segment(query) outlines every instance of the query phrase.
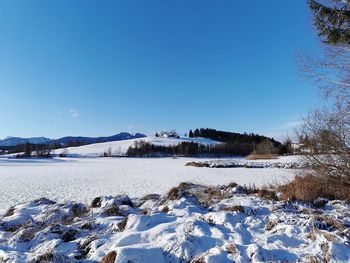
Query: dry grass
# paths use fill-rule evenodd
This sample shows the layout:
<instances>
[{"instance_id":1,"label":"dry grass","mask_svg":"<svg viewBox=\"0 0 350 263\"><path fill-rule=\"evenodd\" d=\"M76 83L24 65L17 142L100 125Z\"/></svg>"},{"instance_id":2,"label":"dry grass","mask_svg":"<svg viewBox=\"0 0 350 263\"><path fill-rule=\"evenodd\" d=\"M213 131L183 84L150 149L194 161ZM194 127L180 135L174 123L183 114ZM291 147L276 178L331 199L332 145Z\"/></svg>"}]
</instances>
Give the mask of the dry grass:
<instances>
[{"instance_id":1,"label":"dry grass","mask_svg":"<svg viewBox=\"0 0 350 263\"><path fill-rule=\"evenodd\" d=\"M317 258L316 256L312 255L307 255L305 258L305 262L310 263L320 263L320 262Z\"/></svg>"},{"instance_id":2,"label":"dry grass","mask_svg":"<svg viewBox=\"0 0 350 263\"><path fill-rule=\"evenodd\" d=\"M294 180L289 183L285 185L280 187L281 194L280 198L284 200L298 200L302 201L313 202L320 198L326 198L332 200L338 199L343 200L350 201L350 185L345 185L339 182L323 177L311 175L307 175L305 176L297 176ZM320 206L321 204L316 201L315 205Z\"/></svg>"},{"instance_id":3,"label":"dry grass","mask_svg":"<svg viewBox=\"0 0 350 263\"><path fill-rule=\"evenodd\" d=\"M261 154L253 153L249 155L245 158L248 160L262 160L277 159L278 157L278 155L276 154Z\"/></svg>"},{"instance_id":4,"label":"dry grass","mask_svg":"<svg viewBox=\"0 0 350 263\"><path fill-rule=\"evenodd\" d=\"M43 254L36 258L36 260L34 262L46 263L53 262L54 256L54 254L50 251L48 252L47 252L44 254Z\"/></svg>"},{"instance_id":5,"label":"dry grass","mask_svg":"<svg viewBox=\"0 0 350 263\"><path fill-rule=\"evenodd\" d=\"M119 208L115 206L111 206L113 207L110 207L103 211L102 215L107 216L116 216L120 215L119 212Z\"/></svg>"},{"instance_id":6,"label":"dry grass","mask_svg":"<svg viewBox=\"0 0 350 263\"><path fill-rule=\"evenodd\" d=\"M125 217L124 219L117 224L118 228L119 233L120 232L123 232L125 229L128 221L128 217Z\"/></svg>"},{"instance_id":7,"label":"dry grass","mask_svg":"<svg viewBox=\"0 0 350 263\"><path fill-rule=\"evenodd\" d=\"M85 205L79 204L74 204L72 207L72 211L76 217L81 217L87 213L88 211L87 207Z\"/></svg>"},{"instance_id":8,"label":"dry grass","mask_svg":"<svg viewBox=\"0 0 350 263\"><path fill-rule=\"evenodd\" d=\"M78 234L78 231L74 229L70 229L66 231L61 235L61 239L65 242L69 242L72 241L76 239L76 235Z\"/></svg>"},{"instance_id":9,"label":"dry grass","mask_svg":"<svg viewBox=\"0 0 350 263\"><path fill-rule=\"evenodd\" d=\"M278 198L275 192L274 191L266 190L258 190L257 195L258 197L262 199L273 200L277 201L278 199Z\"/></svg>"},{"instance_id":10,"label":"dry grass","mask_svg":"<svg viewBox=\"0 0 350 263\"><path fill-rule=\"evenodd\" d=\"M7 210L3 216L4 217L9 217L13 215L14 215L15 209L13 206L11 207Z\"/></svg>"},{"instance_id":11,"label":"dry grass","mask_svg":"<svg viewBox=\"0 0 350 263\"><path fill-rule=\"evenodd\" d=\"M91 203L90 207L93 208L101 207L102 198L100 197L96 197L96 199L95 197Z\"/></svg>"},{"instance_id":12,"label":"dry grass","mask_svg":"<svg viewBox=\"0 0 350 263\"><path fill-rule=\"evenodd\" d=\"M85 259L89 252L90 252L91 248L91 242L98 239L98 237L96 236L90 236L80 244L79 245L79 250L81 254L77 257L75 258L78 259Z\"/></svg>"},{"instance_id":13,"label":"dry grass","mask_svg":"<svg viewBox=\"0 0 350 263\"><path fill-rule=\"evenodd\" d=\"M102 259L101 263L114 263L117 255L117 252L115 251L111 251Z\"/></svg>"},{"instance_id":14,"label":"dry grass","mask_svg":"<svg viewBox=\"0 0 350 263\"><path fill-rule=\"evenodd\" d=\"M245 194L249 195L251 194L255 194L260 190L254 185L256 184L249 184L248 186L246 185L243 186L243 190Z\"/></svg>"},{"instance_id":15,"label":"dry grass","mask_svg":"<svg viewBox=\"0 0 350 263\"><path fill-rule=\"evenodd\" d=\"M344 231L346 228L344 224L335 218L330 216L324 215L317 215L315 218L315 227L322 230L331 230L329 231L337 230L340 232Z\"/></svg>"},{"instance_id":16,"label":"dry grass","mask_svg":"<svg viewBox=\"0 0 350 263\"><path fill-rule=\"evenodd\" d=\"M194 162L190 162L185 165L186 166L201 167L209 167L209 164L208 163L200 162L196 162L192 161Z\"/></svg>"},{"instance_id":17,"label":"dry grass","mask_svg":"<svg viewBox=\"0 0 350 263\"><path fill-rule=\"evenodd\" d=\"M205 263L206 262L204 258L202 257L197 257L193 259L189 262L192 263Z\"/></svg>"},{"instance_id":18,"label":"dry grass","mask_svg":"<svg viewBox=\"0 0 350 263\"><path fill-rule=\"evenodd\" d=\"M244 207L240 205L236 205L234 206L229 206L222 209L224 211L233 212L244 213L245 211Z\"/></svg>"},{"instance_id":19,"label":"dry grass","mask_svg":"<svg viewBox=\"0 0 350 263\"><path fill-rule=\"evenodd\" d=\"M191 189L194 185L190 183L183 182L178 185L180 186L174 187L167 193L166 199L169 200L177 200L181 198L186 191Z\"/></svg>"},{"instance_id":20,"label":"dry grass","mask_svg":"<svg viewBox=\"0 0 350 263\"><path fill-rule=\"evenodd\" d=\"M265 228L266 231L270 231L271 230L277 225L277 221L274 219L270 220L269 221L266 225Z\"/></svg>"},{"instance_id":21,"label":"dry grass","mask_svg":"<svg viewBox=\"0 0 350 263\"><path fill-rule=\"evenodd\" d=\"M196 197L197 197L199 201L202 206L208 207L216 203L219 203L220 201L229 197L229 195L224 192L218 187L208 187L203 190L196 193Z\"/></svg>"},{"instance_id":22,"label":"dry grass","mask_svg":"<svg viewBox=\"0 0 350 263\"><path fill-rule=\"evenodd\" d=\"M167 206L165 206L159 211L163 213L168 213L169 211L169 207Z\"/></svg>"},{"instance_id":23,"label":"dry grass","mask_svg":"<svg viewBox=\"0 0 350 263\"><path fill-rule=\"evenodd\" d=\"M236 245L233 243L229 244L228 243L225 247L225 250L233 256L234 256L239 253L238 252Z\"/></svg>"}]
</instances>

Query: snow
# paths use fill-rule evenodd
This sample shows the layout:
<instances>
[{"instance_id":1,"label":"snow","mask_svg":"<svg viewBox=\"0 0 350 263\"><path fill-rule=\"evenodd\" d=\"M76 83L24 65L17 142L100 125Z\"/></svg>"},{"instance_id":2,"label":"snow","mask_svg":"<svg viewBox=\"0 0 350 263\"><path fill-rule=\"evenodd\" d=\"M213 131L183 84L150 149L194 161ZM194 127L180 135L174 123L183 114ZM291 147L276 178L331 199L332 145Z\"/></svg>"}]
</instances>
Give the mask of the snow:
<instances>
[{"instance_id":1,"label":"snow","mask_svg":"<svg viewBox=\"0 0 350 263\"><path fill-rule=\"evenodd\" d=\"M207 145L211 145L220 144L220 142L216 141L206 138L187 138L189 137L181 138L167 138L150 136L145 138L126 140L109 142L103 143L99 143L87 145L76 147L71 147L67 148L68 152L69 152L69 156L74 157L98 157L102 155L107 152L109 148L112 150L112 154L119 155L125 154L129 147L134 145L135 141L144 141L149 142L155 145L166 146L172 145L176 145L182 142L194 142ZM62 149L58 149L53 151L54 154L60 154L62 151Z\"/></svg>"},{"instance_id":2,"label":"snow","mask_svg":"<svg viewBox=\"0 0 350 263\"><path fill-rule=\"evenodd\" d=\"M240 186L220 186L213 188L189 184L181 187L176 195L159 197L153 196L142 199L135 198L131 200L124 195L100 197L100 203L91 207L78 203L66 203L58 204L46 199L42 199L15 206L8 214L0 219L0 261L11 262L42 262L46 259L52 262L100 262L107 254L115 256L114 262L224 262L349 262L350 256L349 206L341 201L328 201L324 209L317 209L307 204L276 201L261 199L253 194L246 194ZM211 192L223 197L207 206L204 201L211 196ZM233 210L239 206L241 210Z\"/></svg>"},{"instance_id":3,"label":"snow","mask_svg":"<svg viewBox=\"0 0 350 263\"><path fill-rule=\"evenodd\" d=\"M42 197L49 198L60 202L69 201L89 202L92 198L102 195L113 195L123 193L137 197L152 193L163 194L170 188L184 181L210 185L214 185L235 182L241 185L252 185L261 186L276 183L281 183L291 180L294 176L292 170L274 168L258 169L236 168L232 169L212 168L198 168L184 165L192 161L205 161L209 159L182 158L60 158L53 159L26 159L22 160L12 159L0 159L0 191L1 195L0 202L0 209L4 210L12 205ZM280 161L290 162L291 157L283 157Z\"/></svg>"}]
</instances>

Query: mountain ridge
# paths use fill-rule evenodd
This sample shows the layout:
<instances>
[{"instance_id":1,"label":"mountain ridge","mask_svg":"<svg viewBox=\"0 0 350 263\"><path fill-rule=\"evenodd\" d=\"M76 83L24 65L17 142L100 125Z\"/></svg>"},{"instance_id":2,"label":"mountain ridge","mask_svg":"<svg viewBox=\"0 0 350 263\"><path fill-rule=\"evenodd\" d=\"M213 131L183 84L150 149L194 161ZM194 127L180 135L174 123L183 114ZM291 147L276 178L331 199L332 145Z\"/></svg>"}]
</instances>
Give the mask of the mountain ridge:
<instances>
[{"instance_id":1,"label":"mountain ridge","mask_svg":"<svg viewBox=\"0 0 350 263\"><path fill-rule=\"evenodd\" d=\"M0 141L0 146L7 147L15 146L28 143L41 145L46 144L61 144L63 145L71 143L78 142L81 144L89 144L93 143L106 142L122 140L141 138L146 137L146 135L139 133L132 134L127 132L123 132L109 136L94 137L82 136L67 136L56 139L52 139L45 137L28 137L30 138L8 136L4 139Z\"/></svg>"}]
</instances>

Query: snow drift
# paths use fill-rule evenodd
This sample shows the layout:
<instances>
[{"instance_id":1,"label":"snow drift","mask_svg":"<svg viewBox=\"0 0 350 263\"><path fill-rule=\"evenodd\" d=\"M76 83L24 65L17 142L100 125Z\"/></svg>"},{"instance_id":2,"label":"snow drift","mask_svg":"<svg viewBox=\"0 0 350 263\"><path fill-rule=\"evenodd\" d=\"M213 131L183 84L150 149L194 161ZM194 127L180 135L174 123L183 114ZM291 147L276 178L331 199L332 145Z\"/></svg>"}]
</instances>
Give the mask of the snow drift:
<instances>
[{"instance_id":1,"label":"snow drift","mask_svg":"<svg viewBox=\"0 0 350 263\"><path fill-rule=\"evenodd\" d=\"M304 262L339 261L348 262L350 258L349 206L341 201L327 202L324 208L318 209L309 204L295 203L261 199L253 194L248 194L245 189L235 184L213 187L184 183L170 190L166 196L153 195L132 199L125 195L96 197L89 206L79 203L65 203L59 204L44 198L12 207L3 217L0 222L0 261L11 262L102 262L170 262L240 262L295 261Z\"/></svg>"}]
</instances>

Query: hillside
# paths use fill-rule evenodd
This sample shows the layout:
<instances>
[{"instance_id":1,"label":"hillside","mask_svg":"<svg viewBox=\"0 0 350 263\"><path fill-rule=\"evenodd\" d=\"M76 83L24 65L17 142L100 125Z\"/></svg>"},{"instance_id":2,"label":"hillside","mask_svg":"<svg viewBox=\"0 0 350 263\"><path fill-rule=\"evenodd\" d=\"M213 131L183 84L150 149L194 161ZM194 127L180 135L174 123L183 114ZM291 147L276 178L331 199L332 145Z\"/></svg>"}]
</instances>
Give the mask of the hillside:
<instances>
[{"instance_id":1,"label":"hillside","mask_svg":"<svg viewBox=\"0 0 350 263\"><path fill-rule=\"evenodd\" d=\"M0 141L0 146L5 147L9 147L18 145L23 144L29 143L34 144L45 144L50 142L51 140L51 139L44 137L34 137L28 138L12 137L8 137Z\"/></svg>"},{"instance_id":2,"label":"hillside","mask_svg":"<svg viewBox=\"0 0 350 263\"><path fill-rule=\"evenodd\" d=\"M155 145L164 146L168 146L177 145L183 142L193 142L206 145L213 145L220 144L220 142L205 138L166 138L150 136L148 137L134 139L118 141L107 142L103 143L98 143L81 146L75 147L71 147L67 148L68 156L73 157L98 157L102 155L111 149L112 155L125 155L129 147L134 145L136 141L145 141ZM57 149L53 151L53 154L58 154L62 153L63 149Z\"/></svg>"}]
</instances>

